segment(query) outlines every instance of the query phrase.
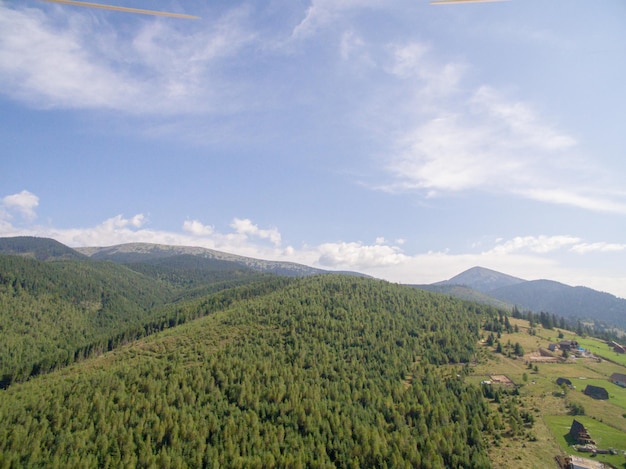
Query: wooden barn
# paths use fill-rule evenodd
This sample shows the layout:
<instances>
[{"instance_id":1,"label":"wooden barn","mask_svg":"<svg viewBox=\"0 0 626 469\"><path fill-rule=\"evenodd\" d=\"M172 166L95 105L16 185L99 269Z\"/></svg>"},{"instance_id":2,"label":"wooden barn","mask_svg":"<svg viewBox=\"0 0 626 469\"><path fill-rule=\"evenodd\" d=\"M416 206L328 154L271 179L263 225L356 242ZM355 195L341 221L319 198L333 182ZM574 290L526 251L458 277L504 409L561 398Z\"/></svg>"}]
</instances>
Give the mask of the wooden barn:
<instances>
[{"instance_id":1,"label":"wooden barn","mask_svg":"<svg viewBox=\"0 0 626 469\"><path fill-rule=\"evenodd\" d=\"M578 444L585 445L590 444L595 445L595 441L591 439L591 438L587 430L582 423L574 419L570 429L569 434Z\"/></svg>"},{"instance_id":2,"label":"wooden barn","mask_svg":"<svg viewBox=\"0 0 626 469\"><path fill-rule=\"evenodd\" d=\"M597 386L587 385L583 393L595 399L602 400L608 400L609 398L608 391L604 388Z\"/></svg>"},{"instance_id":3,"label":"wooden barn","mask_svg":"<svg viewBox=\"0 0 626 469\"><path fill-rule=\"evenodd\" d=\"M613 373L610 378L610 381L622 387L626 387L626 374L617 373Z\"/></svg>"}]
</instances>

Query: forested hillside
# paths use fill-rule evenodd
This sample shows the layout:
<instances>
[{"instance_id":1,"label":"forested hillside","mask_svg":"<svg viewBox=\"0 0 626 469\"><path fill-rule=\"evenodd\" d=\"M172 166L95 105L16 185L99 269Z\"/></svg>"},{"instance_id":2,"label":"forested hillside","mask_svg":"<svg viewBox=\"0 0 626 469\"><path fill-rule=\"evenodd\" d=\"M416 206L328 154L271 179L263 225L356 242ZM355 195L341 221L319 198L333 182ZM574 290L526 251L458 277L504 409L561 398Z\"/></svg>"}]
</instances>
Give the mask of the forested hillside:
<instances>
[{"instance_id":1,"label":"forested hillside","mask_svg":"<svg viewBox=\"0 0 626 469\"><path fill-rule=\"evenodd\" d=\"M231 270L207 271L201 269L136 265L135 270L108 262L96 262L85 260L58 260L43 262L28 257L0 255L0 332L2 336L0 343L0 387L5 387L14 381L22 381L30 376L66 365L76 360L109 350L122 343L186 320L167 306L174 301L179 301L261 279L261 274ZM38 249L42 257L48 259L43 249Z\"/></svg>"},{"instance_id":2,"label":"forested hillside","mask_svg":"<svg viewBox=\"0 0 626 469\"><path fill-rule=\"evenodd\" d=\"M464 366L447 365L466 362L473 357L482 322L495 310L418 290L368 279L340 276L321 276L287 281L280 279L230 290L180 305L177 314L207 316L152 336L95 359L88 360L0 391L0 466L7 467L427 467L489 467L482 438L494 425L479 388L463 383Z\"/></svg>"},{"instance_id":3,"label":"forested hillside","mask_svg":"<svg viewBox=\"0 0 626 469\"><path fill-rule=\"evenodd\" d=\"M49 260L53 259L58 260L81 259L85 259L84 255L71 248L55 240L47 238L21 236L19 237L8 237L0 238L0 254L15 255L41 260Z\"/></svg>"},{"instance_id":4,"label":"forested hillside","mask_svg":"<svg viewBox=\"0 0 626 469\"><path fill-rule=\"evenodd\" d=\"M536 312L544 311L571 318L594 322L598 327L602 324L616 326L626 331L626 300L607 293L584 287L574 287L548 280L537 280L522 283L509 287L504 287L495 290L490 294L494 297Z\"/></svg>"},{"instance_id":5,"label":"forested hillside","mask_svg":"<svg viewBox=\"0 0 626 469\"><path fill-rule=\"evenodd\" d=\"M482 303L509 310L515 307L537 313L548 313L565 317L569 323L575 325L577 321L592 322L597 334L611 330L616 327L626 331L626 300L607 293L580 286L574 287L550 280L536 280L528 281L482 267L474 267L448 280L430 285L416 285L416 287Z\"/></svg>"}]
</instances>

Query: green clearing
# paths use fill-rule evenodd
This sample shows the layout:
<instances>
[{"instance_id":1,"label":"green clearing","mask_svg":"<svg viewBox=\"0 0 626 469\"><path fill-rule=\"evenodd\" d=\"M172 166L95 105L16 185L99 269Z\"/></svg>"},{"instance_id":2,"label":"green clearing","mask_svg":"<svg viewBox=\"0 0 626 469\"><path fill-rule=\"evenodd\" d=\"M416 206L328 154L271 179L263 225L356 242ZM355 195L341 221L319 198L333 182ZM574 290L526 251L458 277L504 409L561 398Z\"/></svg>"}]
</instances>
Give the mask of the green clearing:
<instances>
[{"instance_id":1,"label":"green clearing","mask_svg":"<svg viewBox=\"0 0 626 469\"><path fill-rule=\"evenodd\" d=\"M612 350L614 349L604 342L597 339L589 338L578 338L577 340L582 347L591 351L595 355L599 356L623 366L626 367L626 354L620 354Z\"/></svg>"},{"instance_id":2,"label":"green clearing","mask_svg":"<svg viewBox=\"0 0 626 469\"><path fill-rule=\"evenodd\" d=\"M550 343L558 342L558 330L545 330L540 326L530 329L527 321L512 318L510 322L518 327L519 332L503 333L500 339L505 354L495 353L495 347L490 347L483 343L478 355L478 363L472 367L472 374L467 379L475 385L493 375L507 375L517 386L517 401L520 412L532 412L536 420L527 433L535 436L535 442L527 437L505 437L491 445L489 452L494 467L511 468L536 468L557 467L552 464L554 456L564 451L584 457L591 455L571 451L564 437L568 432L573 418L591 422L591 434L602 446L626 449L626 420L625 415L626 390L609 382L608 377L613 373L626 373L626 367L612 361L600 360L592 358L572 358L554 363L536 362L539 348L547 349ZM601 348L606 352L608 346L602 341L591 338L582 339L567 331L563 331L565 339L574 339L598 356ZM594 400L582 393L587 384L604 387L609 393L609 401ZM599 455L591 458L610 463L619 468L626 468L626 458L621 454L617 456ZM523 345L525 357L507 356L509 343ZM575 389L563 389L555 384L558 377L570 378ZM573 416L569 414L572 404L584 407L585 416ZM499 404L493 403L492 411L498 412ZM511 389L501 385L501 389Z\"/></svg>"},{"instance_id":3,"label":"green clearing","mask_svg":"<svg viewBox=\"0 0 626 469\"><path fill-rule=\"evenodd\" d=\"M577 380L581 385L576 387L580 392L584 391L586 385L590 385L602 387L609 393L609 403L622 408L626 413L626 388L622 388L612 383L605 379L588 379L586 380Z\"/></svg>"},{"instance_id":4,"label":"green clearing","mask_svg":"<svg viewBox=\"0 0 626 469\"><path fill-rule=\"evenodd\" d=\"M622 454L615 455L605 454L600 454L593 456L590 453L578 452L571 446L572 442L568 434L573 420L575 419L582 423L588 431L592 439L596 441L597 447L604 449L613 448L620 451L626 451L626 433L618 430L606 424L585 416L553 415L551 416L546 416L545 419L550 429L555 436L557 441L563 450L568 453L612 464L617 467L626 467L626 457Z\"/></svg>"}]
</instances>

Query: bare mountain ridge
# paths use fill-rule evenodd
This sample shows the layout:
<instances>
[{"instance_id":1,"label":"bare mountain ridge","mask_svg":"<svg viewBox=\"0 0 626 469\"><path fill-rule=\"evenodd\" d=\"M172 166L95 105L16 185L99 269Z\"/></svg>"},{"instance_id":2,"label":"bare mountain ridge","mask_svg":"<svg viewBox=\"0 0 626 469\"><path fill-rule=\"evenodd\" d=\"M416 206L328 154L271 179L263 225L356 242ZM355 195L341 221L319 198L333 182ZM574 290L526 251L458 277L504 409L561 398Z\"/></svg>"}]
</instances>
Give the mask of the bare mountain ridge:
<instances>
[{"instance_id":1,"label":"bare mountain ridge","mask_svg":"<svg viewBox=\"0 0 626 469\"><path fill-rule=\"evenodd\" d=\"M259 272L295 277L329 273L329 271L291 262L271 261L247 257L201 247L165 245L145 243L129 243L107 247L92 247L76 248L77 251L95 260L108 260L120 263L130 263L145 262L182 256L196 256L207 259L234 263L246 268ZM352 275L365 276L354 272L334 272Z\"/></svg>"}]
</instances>

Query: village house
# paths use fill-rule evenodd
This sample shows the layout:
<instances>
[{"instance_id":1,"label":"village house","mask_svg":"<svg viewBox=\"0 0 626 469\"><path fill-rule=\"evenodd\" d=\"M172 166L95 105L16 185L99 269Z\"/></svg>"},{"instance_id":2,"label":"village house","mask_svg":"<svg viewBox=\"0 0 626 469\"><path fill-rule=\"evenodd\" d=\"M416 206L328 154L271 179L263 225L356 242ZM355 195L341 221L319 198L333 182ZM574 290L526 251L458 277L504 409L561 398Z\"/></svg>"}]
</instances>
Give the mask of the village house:
<instances>
[{"instance_id":1,"label":"village house","mask_svg":"<svg viewBox=\"0 0 626 469\"><path fill-rule=\"evenodd\" d=\"M613 373L610 377L610 381L613 383L618 385L622 387L626 387L626 374L617 373Z\"/></svg>"},{"instance_id":2,"label":"village house","mask_svg":"<svg viewBox=\"0 0 626 469\"><path fill-rule=\"evenodd\" d=\"M570 428L569 435L578 443L576 444L585 445L590 444L595 445L595 441L591 439L590 435L584 425L575 419L574 419Z\"/></svg>"},{"instance_id":3,"label":"village house","mask_svg":"<svg viewBox=\"0 0 626 469\"><path fill-rule=\"evenodd\" d=\"M577 350L579 346L578 342L574 340L564 340L559 343L559 348L562 350Z\"/></svg>"},{"instance_id":4,"label":"village house","mask_svg":"<svg viewBox=\"0 0 626 469\"><path fill-rule=\"evenodd\" d=\"M609 396L606 389L598 386L587 385L584 391L584 394L598 400L608 400Z\"/></svg>"},{"instance_id":5,"label":"village house","mask_svg":"<svg viewBox=\"0 0 626 469\"><path fill-rule=\"evenodd\" d=\"M554 352L558 350L558 345L555 343L551 343L550 345L549 343L548 349L550 352Z\"/></svg>"}]
</instances>

